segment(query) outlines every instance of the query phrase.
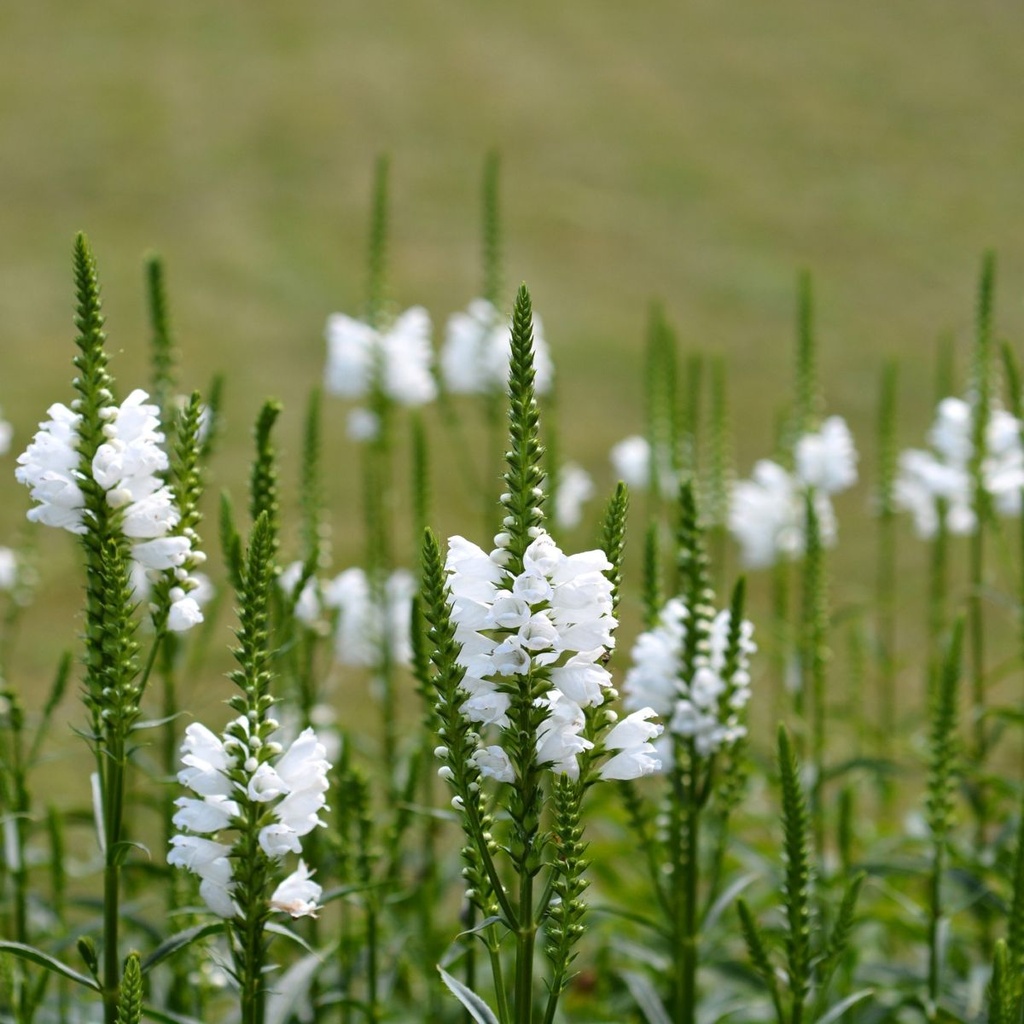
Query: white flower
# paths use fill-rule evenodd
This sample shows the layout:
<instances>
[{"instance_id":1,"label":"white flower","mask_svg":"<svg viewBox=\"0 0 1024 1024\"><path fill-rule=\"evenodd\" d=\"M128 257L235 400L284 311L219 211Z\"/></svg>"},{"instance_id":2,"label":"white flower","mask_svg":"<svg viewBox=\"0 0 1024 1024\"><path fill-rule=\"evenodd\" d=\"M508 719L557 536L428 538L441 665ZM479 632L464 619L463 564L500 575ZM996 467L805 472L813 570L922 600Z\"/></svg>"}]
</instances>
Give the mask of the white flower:
<instances>
[{"instance_id":1,"label":"white flower","mask_svg":"<svg viewBox=\"0 0 1024 1024\"><path fill-rule=\"evenodd\" d=\"M413 307L399 316L386 331L379 331L360 321L342 314L335 314L328 318L326 333L328 356L325 372L325 387L332 394L356 398L368 395L378 386L385 395L399 403L412 406L426 403L436 398L436 386L431 370L430 323L428 313L421 307Z\"/></svg>"},{"instance_id":2,"label":"white flower","mask_svg":"<svg viewBox=\"0 0 1024 1024\"><path fill-rule=\"evenodd\" d=\"M603 745L607 751L618 751L602 765L598 774L602 779L631 780L657 772L662 766L651 741L662 733L663 725L649 720L657 716L654 709L645 707L629 715L620 721L604 736Z\"/></svg>"},{"instance_id":3,"label":"white flower","mask_svg":"<svg viewBox=\"0 0 1024 1024\"><path fill-rule=\"evenodd\" d=\"M472 758L482 776L493 778L498 781L510 783L514 781L514 770L508 755L502 747L497 745L492 745L478 749L474 753Z\"/></svg>"},{"instance_id":4,"label":"white flower","mask_svg":"<svg viewBox=\"0 0 1024 1024\"><path fill-rule=\"evenodd\" d=\"M546 708L548 715L540 724L537 734L537 758L543 764L547 764L555 774L564 774L575 781L580 776L577 755L593 747L593 743L581 735L586 723L583 709L557 690L552 690L546 697L538 699L537 704Z\"/></svg>"},{"instance_id":5,"label":"white flower","mask_svg":"<svg viewBox=\"0 0 1024 1024\"><path fill-rule=\"evenodd\" d=\"M13 429L10 423L4 420L2 416L2 411L0 411L0 455L6 454L9 449L13 434Z\"/></svg>"},{"instance_id":6,"label":"white flower","mask_svg":"<svg viewBox=\"0 0 1024 1024\"><path fill-rule=\"evenodd\" d=\"M690 612L679 599L672 599L666 604L654 628L640 635L633 649L633 664L627 673L623 686L625 707L641 712L651 712L669 720L668 729L677 736L693 739L698 755L707 756L734 743L747 732L740 718L750 696L749 656L757 649L752 639L753 625L745 620L740 624L734 668L730 675L725 674L732 615L728 610L719 611L705 626L706 636L701 640L690 679L683 678L683 651L692 620Z\"/></svg>"},{"instance_id":7,"label":"white flower","mask_svg":"<svg viewBox=\"0 0 1024 1024\"><path fill-rule=\"evenodd\" d=\"M27 448L17 459L16 479L30 488L32 499L40 503L28 512L28 519L48 525L63 528L75 534L83 534L87 530L83 519L85 499L79 484L80 479L77 429L81 417L62 404L57 402L48 409L49 420L43 422Z\"/></svg>"},{"instance_id":8,"label":"white flower","mask_svg":"<svg viewBox=\"0 0 1024 1024\"><path fill-rule=\"evenodd\" d=\"M304 565L302 561L295 561L282 570L278 578L278 585L289 600L295 599L294 615L297 620L307 626L313 627L321 617L321 610L316 579L312 575L307 578L300 593L296 596L295 591L303 575Z\"/></svg>"},{"instance_id":9,"label":"white flower","mask_svg":"<svg viewBox=\"0 0 1024 1024\"><path fill-rule=\"evenodd\" d=\"M618 478L632 488L640 490L650 487L651 467L650 445L643 436L633 435L617 443L611 450L610 457L613 468Z\"/></svg>"},{"instance_id":10,"label":"white flower","mask_svg":"<svg viewBox=\"0 0 1024 1024\"><path fill-rule=\"evenodd\" d=\"M789 559L801 556L805 547L806 514L804 493L801 482L772 460L760 460L755 465L751 479L735 482L731 494L728 516L728 528L740 545L742 563L749 568L763 568L774 564L781 557ZM822 545L829 546L835 541L835 519L830 500L823 490L811 489Z\"/></svg>"},{"instance_id":11,"label":"white flower","mask_svg":"<svg viewBox=\"0 0 1024 1024\"><path fill-rule=\"evenodd\" d=\"M559 471L554 496L554 520L561 528L572 529L579 525L582 518L582 506L594 496L594 486L592 478L584 469L575 463L571 462L562 465Z\"/></svg>"},{"instance_id":12,"label":"white flower","mask_svg":"<svg viewBox=\"0 0 1024 1024\"><path fill-rule=\"evenodd\" d=\"M14 551L6 547L0 547L0 591L12 591L17 583L18 575L18 561Z\"/></svg>"},{"instance_id":13,"label":"white flower","mask_svg":"<svg viewBox=\"0 0 1024 1024\"><path fill-rule=\"evenodd\" d=\"M184 595L171 603L168 613L167 628L173 632L185 632L204 621L203 613L199 604L195 597L188 595Z\"/></svg>"},{"instance_id":14,"label":"white flower","mask_svg":"<svg viewBox=\"0 0 1024 1024\"><path fill-rule=\"evenodd\" d=\"M305 916L315 917L322 891L321 887L312 880L312 873L301 859L296 870L281 882L272 894L270 901L271 909L287 913L294 918Z\"/></svg>"},{"instance_id":15,"label":"white flower","mask_svg":"<svg viewBox=\"0 0 1024 1024\"><path fill-rule=\"evenodd\" d=\"M335 635L335 656L340 664L373 667L380 662L383 642L387 642L391 658L398 664L408 664L411 658L411 641L410 637L412 601L416 588L415 579L406 570L397 570L384 582L383 609L374 600L369 579L363 569L353 568L341 573L323 587L324 607L338 610L338 620Z\"/></svg>"},{"instance_id":16,"label":"white flower","mask_svg":"<svg viewBox=\"0 0 1024 1024\"><path fill-rule=\"evenodd\" d=\"M376 439L380 430L380 421L378 416L370 410L363 408L355 408L349 414L347 420L347 435L352 441L364 442Z\"/></svg>"},{"instance_id":17,"label":"white flower","mask_svg":"<svg viewBox=\"0 0 1024 1024\"><path fill-rule=\"evenodd\" d=\"M502 393L507 388L511 347L511 324L501 316L491 303L484 299L473 299L466 311L453 314L448 320L445 343L441 355L441 371L445 386L451 393L474 394ZM551 388L553 368L540 317L534 313L533 324L535 387L537 394L546 394Z\"/></svg>"},{"instance_id":18,"label":"white flower","mask_svg":"<svg viewBox=\"0 0 1024 1024\"><path fill-rule=\"evenodd\" d=\"M952 534L970 534L976 529L977 519L974 509L974 406L963 399L948 396L940 402L929 435L932 451L908 450L901 453L893 494L894 503L898 509L912 513L916 532L923 538L933 538L938 531L940 507L944 509L945 528ZM985 431L985 455L980 468L981 483L1000 514L1009 516L1021 514L1021 491L1024 487L1024 447L1021 442L1022 423L997 405L992 405Z\"/></svg>"},{"instance_id":19,"label":"white flower","mask_svg":"<svg viewBox=\"0 0 1024 1024\"><path fill-rule=\"evenodd\" d=\"M238 908L233 899L234 886L231 861L227 858L233 849L229 846L196 836L178 835L171 838L172 849L167 856L168 864L187 869L201 878L200 895L211 911L224 919L238 915Z\"/></svg>"},{"instance_id":20,"label":"white flower","mask_svg":"<svg viewBox=\"0 0 1024 1024\"><path fill-rule=\"evenodd\" d=\"M209 796L202 799L183 797L176 799L175 804L179 809L172 818L172 823L179 828L184 828L196 833L211 834L227 828L239 812L238 803L223 796Z\"/></svg>"},{"instance_id":21,"label":"white flower","mask_svg":"<svg viewBox=\"0 0 1024 1024\"><path fill-rule=\"evenodd\" d=\"M844 420L836 415L825 420L818 432L802 436L797 441L794 453L797 475L805 486L814 488L825 494L831 495L847 489L857 481L857 455L851 434Z\"/></svg>"},{"instance_id":22,"label":"white flower","mask_svg":"<svg viewBox=\"0 0 1024 1024\"><path fill-rule=\"evenodd\" d=\"M178 782L202 797L230 797L234 790L227 773L235 766L235 759L228 754L222 739L200 723L194 722L186 728L184 741L182 745L182 762L185 767L178 772Z\"/></svg>"}]
</instances>

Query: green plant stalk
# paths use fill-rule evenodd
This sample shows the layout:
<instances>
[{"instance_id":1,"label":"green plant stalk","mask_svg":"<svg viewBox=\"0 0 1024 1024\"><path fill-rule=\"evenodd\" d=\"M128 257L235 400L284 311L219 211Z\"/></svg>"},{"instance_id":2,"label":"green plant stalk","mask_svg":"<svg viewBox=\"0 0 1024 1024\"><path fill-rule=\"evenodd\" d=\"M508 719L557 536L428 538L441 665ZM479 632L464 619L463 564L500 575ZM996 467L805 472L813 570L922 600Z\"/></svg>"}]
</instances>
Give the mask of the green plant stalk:
<instances>
[{"instance_id":1,"label":"green plant stalk","mask_svg":"<svg viewBox=\"0 0 1024 1024\"><path fill-rule=\"evenodd\" d=\"M937 530L933 541L929 569L929 590L927 631L928 643L926 667L926 696L937 677L942 636L946 627L948 584L948 529L946 521L946 503L940 499L937 503Z\"/></svg>"},{"instance_id":2,"label":"green plant stalk","mask_svg":"<svg viewBox=\"0 0 1024 1024\"><path fill-rule=\"evenodd\" d=\"M690 770L687 782L681 888L679 895L682 904L680 917L681 929L676 939L679 949L678 967L680 971L677 981L680 996L678 1021L682 1024L695 1024L698 1003L696 980L698 961L698 893L699 869L700 816L701 809L698 788L698 762L694 740L688 741Z\"/></svg>"},{"instance_id":3,"label":"green plant stalk","mask_svg":"<svg viewBox=\"0 0 1024 1024\"><path fill-rule=\"evenodd\" d=\"M771 568L771 612L774 642L772 664L775 687L774 702L777 720L786 717L790 710L787 698L791 635L788 620L790 597L790 564L780 558ZM803 711L803 699L801 688L793 692L793 711L802 721Z\"/></svg>"},{"instance_id":4,"label":"green plant stalk","mask_svg":"<svg viewBox=\"0 0 1024 1024\"><path fill-rule=\"evenodd\" d=\"M893 493L897 462L895 430L898 375L898 366L893 360L884 365L878 422L878 454L879 470L878 499L878 556L875 585L875 624L877 648L878 689L877 693L879 750L882 755L887 757L895 724L896 588L896 545L895 530L896 520ZM883 796L887 797L891 794L887 787Z\"/></svg>"},{"instance_id":5,"label":"green plant stalk","mask_svg":"<svg viewBox=\"0 0 1024 1024\"><path fill-rule=\"evenodd\" d=\"M826 649L828 625L826 596L825 555L821 544L818 519L813 504L812 496L808 494L806 504L806 555L804 560L803 649L801 660L801 692L809 688L811 698L810 751L814 777L810 798L815 847L820 856L824 847L825 826L822 793L825 774L826 720Z\"/></svg>"},{"instance_id":6,"label":"green plant stalk","mask_svg":"<svg viewBox=\"0 0 1024 1024\"><path fill-rule=\"evenodd\" d=\"M103 949L103 997L106 1021L111 1024L116 1020L122 971L118 947L121 848L120 843L125 785L126 752L123 737L116 734L107 737L102 757L106 769L102 775L103 815L105 838L104 860Z\"/></svg>"},{"instance_id":7,"label":"green plant stalk","mask_svg":"<svg viewBox=\"0 0 1024 1024\"><path fill-rule=\"evenodd\" d=\"M970 591L968 601L971 641L971 681L973 757L978 773L975 782L977 789L976 800L975 847L980 852L988 841L989 809L989 797L987 785L982 777L989 750L989 737L985 714L987 706L985 671L985 647L984 609L982 602L984 565L985 518L982 513L982 507L985 503L983 498L976 503L978 511L977 527L970 539Z\"/></svg>"}]
</instances>

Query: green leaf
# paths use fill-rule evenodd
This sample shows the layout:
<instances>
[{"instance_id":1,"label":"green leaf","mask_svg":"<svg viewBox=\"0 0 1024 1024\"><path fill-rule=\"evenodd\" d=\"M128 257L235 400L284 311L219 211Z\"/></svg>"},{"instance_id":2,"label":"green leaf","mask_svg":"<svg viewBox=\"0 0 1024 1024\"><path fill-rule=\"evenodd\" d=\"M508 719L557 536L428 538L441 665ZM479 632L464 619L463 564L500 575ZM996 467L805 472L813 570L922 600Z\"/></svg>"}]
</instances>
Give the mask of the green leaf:
<instances>
[{"instance_id":1,"label":"green leaf","mask_svg":"<svg viewBox=\"0 0 1024 1024\"><path fill-rule=\"evenodd\" d=\"M35 964L80 984L96 992L100 992L100 986L95 980L74 970L53 957L31 946L15 942L0 940L0 953L6 953Z\"/></svg>"},{"instance_id":2,"label":"green leaf","mask_svg":"<svg viewBox=\"0 0 1024 1024\"><path fill-rule=\"evenodd\" d=\"M295 963L277 980L266 1001L264 1024L285 1024L290 1019L308 1019L296 1011L299 1004L308 1000L310 988L318 970L324 964L324 958L316 952L312 952Z\"/></svg>"},{"instance_id":3,"label":"green leaf","mask_svg":"<svg viewBox=\"0 0 1024 1024\"><path fill-rule=\"evenodd\" d=\"M831 1024L841 1018L844 1013L854 1005L873 995L874 989L867 988L856 992L847 997L828 1010L825 1014L818 1018L815 1024Z\"/></svg>"},{"instance_id":4,"label":"green leaf","mask_svg":"<svg viewBox=\"0 0 1024 1024\"><path fill-rule=\"evenodd\" d=\"M219 920L215 922L209 922L179 932L163 941L158 947L142 960L141 967L143 973L147 972L169 957L196 941L207 936L222 930L225 926L224 922Z\"/></svg>"},{"instance_id":5,"label":"green leaf","mask_svg":"<svg viewBox=\"0 0 1024 1024\"><path fill-rule=\"evenodd\" d=\"M158 1022L161 1024L204 1024L204 1022L199 1021L194 1018L184 1015L177 1014L162 1010L146 1004L143 1008L143 1018Z\"/></svg>"},{"instance_id":6,"label":"green leaf","mask_svg":"<svg viewBox=\"0 0 1024 1024\"><path fill-rule=\"evenodd\" d=\"M493 1012L482 998L438 965L437 969L444 984L457 998L477 1024L501 1024Z\"/></svg>"},{"instance_id":7,"label":"green leaf","mask_svg":"<svg viewBox=\"0 0 1024 1024\"><path fill-rule=\"evenodd\" d=\"M626 984L629 991L648 1024L672 1024L671 1019L652 983L647 976L639 972L625 971L620 974Z\"/></svg>"}]
</instances>

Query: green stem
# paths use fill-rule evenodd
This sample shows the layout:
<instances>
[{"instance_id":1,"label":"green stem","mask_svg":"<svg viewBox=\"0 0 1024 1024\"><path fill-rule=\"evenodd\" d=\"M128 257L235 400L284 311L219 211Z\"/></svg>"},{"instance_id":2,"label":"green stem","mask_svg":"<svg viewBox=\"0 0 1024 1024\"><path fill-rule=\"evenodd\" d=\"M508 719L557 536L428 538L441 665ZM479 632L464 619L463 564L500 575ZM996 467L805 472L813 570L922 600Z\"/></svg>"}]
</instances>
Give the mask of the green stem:
<instances>
[{"instance_id":1,"label":"green stem","mask_svg":"<svg viewBox=\"0 0 1024 1024\"><path fill-rule=\"evenodd\" d=\"M982 776L988 752L988 733L985 716L986 706L986 690L984 672L984 612L982 604L984 544L984 522L981 502L975 502L978 509L978 519L976 531L971 535L970 554L970 571L971 585L969 599L969 611L971 630L972 668L972 718L974 763L979 772L976 776L977 796L976 847L980 853L987 841L988 821L988 795Z\"/></svg>"},{"instance_id":2,"label":"green stem","mask_svg":"<svg viewBox=\"0 0 1024 1024\"><path fill-rule=\"evenodd\" d=\"M678 1020L681 1024L694 1024L696 1019L697 997L696 977L698 960L698 896L700 801L698 791L698 763L695 745L691 739L690 744L690 775L686 798L682 889L683 905L681 917L682 930L677 939L680 949L680 961L681 973L678 980L680 996Z\"/></svg>"},{"instance_id":3,"label":"green stem","mask_svg":"<svg viewBox=\"0 0 1024 1024\"><path fill-rule=\"evenodd\" d=\"M119 992L122 973L121 962L118 949L121 841L125 779L125 751L123 738L116 727L107 736L106 743L105 784L102 790L105 851L103 922L103 989L104 1017L106 1024L117 1024Z\"/></svg>"},{"instance_id":4,"label":"green stem","mask_svg":"<svg viewBox=\"0 0 1024 1024\"><path fill-rule=\"evenodd\" d=\"M516 932L515 993L516 1024L533 1024L533 972L534 950L537 927L533 915L533 875L527 865L520 873L518 926Z\"/></svg>"},{"instance_id":5,"label":"green stem","mask_svg":"<svg viewBox=\"0 0 1024 1024\"><path fill-rule=\"evenodd\" d=\"M934 1013L937 1006L940 992L941 967L940 956L940 928L943 911L942 898L942 879L945 857L945 837L936 838L933 854L933 868L929 883L930 909L928 936L928 986L929 1012Z\"/></svg>"}]
</instances>

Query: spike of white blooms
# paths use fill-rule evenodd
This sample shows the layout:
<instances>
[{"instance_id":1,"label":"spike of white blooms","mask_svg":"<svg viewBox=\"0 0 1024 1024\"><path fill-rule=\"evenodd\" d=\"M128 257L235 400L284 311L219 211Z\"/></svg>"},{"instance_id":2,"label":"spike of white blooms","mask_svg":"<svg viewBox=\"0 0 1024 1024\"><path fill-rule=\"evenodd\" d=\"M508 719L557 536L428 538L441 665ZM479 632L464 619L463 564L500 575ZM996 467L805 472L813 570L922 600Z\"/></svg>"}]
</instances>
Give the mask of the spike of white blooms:
<instances>
[{"instance_id":1,"label":"spike of white blooms","mask_svg":"<svg viewBox=\"0 0 1024 1024\"><path fill-rule=\"evenodd\" d=\"M806 486L828 495L839 493L854 485L857 480L857 455L852 436L845 421L840 416L831 416L823 422L818 432L805 435L798 439L794 453L797 477Z\"/></svg>"},{"instance_id":2,"label":"spike of white blooms","mask_svg":"<svg viewBox=\"0 0 1024 1024\"><path fill-rule=\"evenodd\" d=\"M328 348L324 387L331 393L345 397L361 398L378 388L389 398L403 405L415 406L431 402L436 396L436 385L431 368L433 356L430 344L431 327L428 313L421 307L413 307L398 316L386 330L377 330L363 322L343 314L334 314L328 318L325 334Z\"/></svg>"},{"instance_id":3,"label":"spike of white blooms","mask_svg":"<svg viewBox=\"0 0 1024 1024\"><path fill-rule=\"evenodd\" d=\"M221 738L199 723L189 724L182 747L182 767L177 779L199 798L179 797L173 823L189 833L173 837L168 862L194 872L204 879L199 891L212 911L226 918L239 913L231 897L233 886L230 856L235 847L198 836L213 836L242 825L246 816L241 804L266 806L272 820L261 826L257 838L263 852L275 861L288 853L301 854L301 838L325 823L318 817L325 808L330 767L324 747L311 727L303 730L284 751L272 743L260 743L251 735L248 717L242 716L230 723ZM314 912L320 891L302 862L297 870L282 882L271 898L271 907L297 916ZM270 750L279 751L268 759L259 760Z\"/></svg>"},{"instance_id":4,"label":"spike of white blooms","mask_svg":"<svg viewBox=\"0 0 1024 1024\"><path fill-rule=\"evenodd\" d=\"M490 394L503 392L508 382L511 347L511 322L503 317L488 300L478 298L471 301L466 311L452 314L447 323L446 338L440 357L442 377L446 388L450 393L469 394ZM553 366L539 316L534 312L532 322L533 331L534 385L537 394L545 394L550 390L553 376Z\"/></svg>"},{"instance_id":5,"label":"spike of white blooms","mask_svg":"<svg viewBox=\"0 0 1024 1024\"><path fill-rule=\"evenodd\" d=\"M344 571L323 587L323 603L326 608L338 610L338 620L335 635L335 657L340 664L373 667L379 662L384 634L389 641L391 658L398 664L408 664L412 656L410 634L412 601L416 591L416 583L412 574L404 570L396 570L384 584L383 610L374 602L368 577L361 568L353 568Z\"/></svg>"},{"instance_id":6,"label":"spike of white blooms","mask_svg":"<svg viewBox=\"0 0 1024 1024\"><path fill-rule=\"evenodd\" d=\"M296 596L295 591L303 575L304 564L300 561L295 561L281 571L278 577L278 585L289 600L295 599L294 613L297 620L307 626L314 627L321 617L322 612L316 579L312 575L307 578L300 593Z\"/></svg>"},{"instance_id":7,"label":"spike of white blooms","mask_svg":"<svg viewBox=\"0 0 1024 1024\"><path fill-rule=\"evenodd\" d=\"M633 664L626 676L623 688L625 707L643 712L648 711L668 720L668 729L678 737L693 738L699 756L709 756L747 734L740 716L750 696L749 656L755 651L752 624L745 619L741 624L735 668L729 678L725 677L731 614L728 610L719 611L710 622L705 649L697 654L695 669L690 679L682 679L682 656L691 612L675 597L666 604L655 627L639 636L632 652Z\"/></svg>"},{"instance_id":8,"label":"spike of white blooms","mask_svg":"<svg viewBox=\"0 0 1024 1024\"><path fill-rule=\"evenodd\" d=\"M566 556L548 533L540 530L523 555L523 571L515 576L504 566L503 535L494 538L498 546L491 554L460 536L450 538L446 563L451 611L456 640L462 645L459 660L466 672L461 685L468 695L462 711L475 725L507 728L510 697L505 691L510 678L541 670L554 688L537 702L548 713L537 734L538 757L555 771L579 777L578 755L594 745L581 734L586 721L583 708L600 706L608 694L612 678L599 662L613 647L612 585L604 574L611 567L604 552L595 550ZM501 746L483 746L474 757L483 775L510 782L511 767Z\"/></svg>"},{"instance_id":9,"label":"spike of white blooms","mask_svg":"<svg viewBox=\"0 0 1024 1024\"><path fill-rule=\"evenodd\" d=\"M956 397L947 397L939 402L928 437L932 451L910 449L900 453L893 495L896 508L911 513L918 536L928 539L938 532L940 507L944 507L946 529L952 534L971 534L976 529L971 462L974 454L974 406L969 402ZM1024 447L1020 438L1024 425L1004 409L993 404L985 432L985 457L981 466L982 485L1000 514L1012 517L1021 513L1021 492L1024 487Z\"/></svg>"}]
</instances>

